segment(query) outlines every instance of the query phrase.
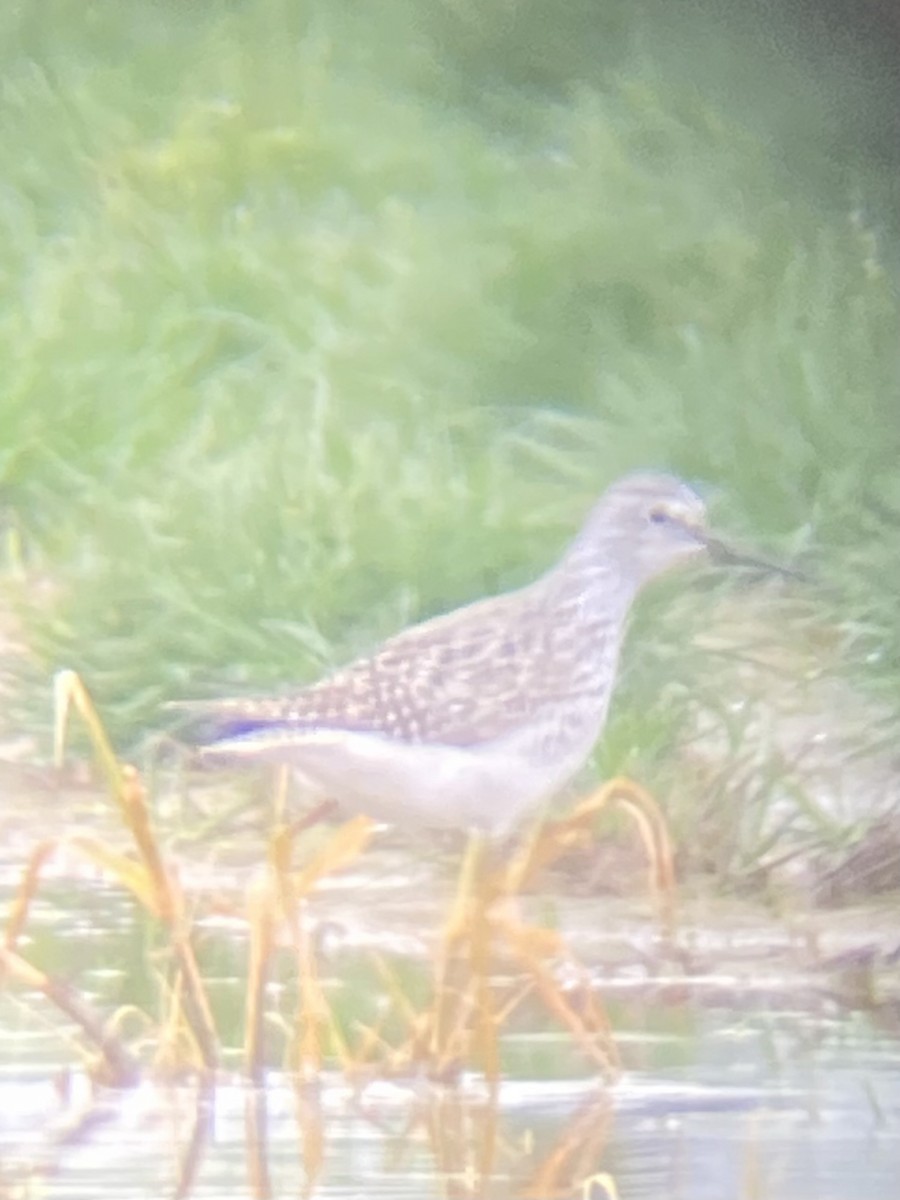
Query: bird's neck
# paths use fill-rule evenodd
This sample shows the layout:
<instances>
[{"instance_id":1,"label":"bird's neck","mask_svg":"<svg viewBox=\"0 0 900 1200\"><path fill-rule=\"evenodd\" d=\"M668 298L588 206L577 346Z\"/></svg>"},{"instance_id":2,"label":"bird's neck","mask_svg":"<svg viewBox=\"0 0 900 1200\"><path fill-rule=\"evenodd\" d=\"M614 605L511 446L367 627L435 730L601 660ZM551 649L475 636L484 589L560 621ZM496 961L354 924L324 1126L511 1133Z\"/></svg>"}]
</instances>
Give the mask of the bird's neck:
<instances>
[{"instance_id":1,"label":"bird's neck","mask_svg":"<svg viewBox=\"0 0 900 1200\"><path fill-rule=\"evenodd\" d=\"M602 543L588 543L577 538L554 569L545 577L551 605L572 610L570 619L624 625L631 606L640 588L640 581L620 565L609 551L605 552Z\"/></svg>"}]
</instances>

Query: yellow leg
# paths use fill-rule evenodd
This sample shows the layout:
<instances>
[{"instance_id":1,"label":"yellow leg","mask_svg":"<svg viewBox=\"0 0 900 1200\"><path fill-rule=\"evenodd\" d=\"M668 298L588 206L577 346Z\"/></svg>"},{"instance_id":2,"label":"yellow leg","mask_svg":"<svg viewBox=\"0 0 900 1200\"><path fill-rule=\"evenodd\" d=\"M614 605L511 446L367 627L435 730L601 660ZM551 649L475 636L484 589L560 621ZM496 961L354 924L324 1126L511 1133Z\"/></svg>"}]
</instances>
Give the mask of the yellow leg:
<instances>
[{"instance_id":1,"label":"yellow leg","mask_svg":"<svg viewBox=\"0 0 900 1200\"><path fill-rule=\"evenodd\" d=\"M649 792L627 778L616 776L582 800L566 817L538 827L524 842L506 869L499 885L507 894L515 895L544 869L574 847L585 844L591 839L594 821L598 814L611 804L619 805L636 825L648 860L648 883L663 929L670 935L675 925L675 880L673 848L663 814Z\"/></svg>"},{"instance_id":2,"label":"yellow leg","mask_svg":"<svg viewBox=\"0 0 900 1200\"><path fill-rule=\"evenodd\" d=\"M650 889L666 933L674 926L674 877L672 848L663 816L650 794L628 780L615 778L582 801L569 816L531 831L505 866L491 869L488 841L474 834L467 846L452 907L444 929L436 966L434 999L427 1026L429 1058L437 1075L444 1075L466 1060L477 1062L492 1087L500 1080L499 1028L527 994L535 996L609 1078L620 1070L617 1048L603 1006L585 970L567 948L560 934L524 924L502 901L516 898L540 873L572 848L590 843L596 816L612 802L622 807L636 825L648 858ZM490 980L495 947L500 943L525 974L526 985L513 998L499 1004ZM560 986L556 964L564 963L578 980L578 988Z\"/></svg>"},{"instance_id":3,"label":"yellow leg","mask_svg":"<svg viewBox=\"0 0 900 1200\"><path fill-rule=\"evenodd\" d=\"M459 952L466 942L470 946L469 963L471 968L475 942L479 944L478 959L482 960L485 952L483 931L476 936L476 931L485 923L484 908L487 901L485 883L488 845L487 838L474 832L470 837L459 874L456 892L451 910L442 932L435 973L433 1018L431 1026L430 1057L439 1074L465 1053L465 1046L460 1044L467 1022L467 1008L470 1002L468 980L464 979L465 969L460 970L464 956Z\"/></svg>"}]
</instances>

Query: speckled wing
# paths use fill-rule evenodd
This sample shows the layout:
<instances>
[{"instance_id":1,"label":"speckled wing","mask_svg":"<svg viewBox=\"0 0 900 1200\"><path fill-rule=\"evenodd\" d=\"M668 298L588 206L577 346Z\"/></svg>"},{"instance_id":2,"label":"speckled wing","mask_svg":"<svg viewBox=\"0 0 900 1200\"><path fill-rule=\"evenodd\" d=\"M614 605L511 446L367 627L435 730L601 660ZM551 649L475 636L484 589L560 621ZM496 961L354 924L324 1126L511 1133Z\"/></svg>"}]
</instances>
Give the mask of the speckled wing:
<instances>
[{"instance_id":1,"label":"speckled wing","mask_svg":"<svg viewBox=\"0 0 900 1200\"><path fill-rule=\"evenodd\" d=\"M386 641L371 657L361 659L303 690L287 696L228 700L187 706L203 723L205 748L214 753L221 744L274 738L289 740L292 733L341 730L379 734L398 741L470 747L502 737L520 727L547 705L596 693L596 662L606 657L603 646L595 643L589 656L583 653L584 641L573 637L573 613L547 610L546 595L535 586L477 603L411 628ZM599 625L592 635L601 641L611 639L613 631Z\"/></svg>"}]
</instances>

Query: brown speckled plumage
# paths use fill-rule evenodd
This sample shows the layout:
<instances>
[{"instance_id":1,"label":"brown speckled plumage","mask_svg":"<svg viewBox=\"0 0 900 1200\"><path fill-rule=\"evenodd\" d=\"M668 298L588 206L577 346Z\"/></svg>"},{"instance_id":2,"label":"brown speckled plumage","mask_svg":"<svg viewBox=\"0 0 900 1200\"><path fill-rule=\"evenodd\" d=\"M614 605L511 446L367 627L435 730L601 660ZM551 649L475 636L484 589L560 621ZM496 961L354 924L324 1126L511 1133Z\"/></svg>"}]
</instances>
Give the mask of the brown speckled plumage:
<instances>
[{"instance_id":1,"label":"brown speckled plumage","mask_svg":"<svg viewBox=\"0 0 900 1200\"><path fill-rule=\"evenodd\" d=\"M291 695L228 700L193 706L213 730L204 750L212 756L289 762L314 790L333 792L352 809L434 823L482 824L491 829L508 824L518 813L558 789L588 755L604 721L629 608L640 586L662 571L704 548L704 508L697 494L670 476L646 474L626 477L604 494L560 562L534 583L520 590L477 602L399 633L368 656ZM504 799L502 779L508 781L510 796Z\"/></svg>"},{"instance_id":2,"label":"brown speckled plumage","mask_svg":"<svg viewBox=\"0 0 900 1200\"><path fill-rule=\"evenodd\" d=\"M381 734L410 743L435 742L471 747L497 738L523 722L534 719L544 707L597 693L597 665L607 661L614 635L608 623L595 618L573 622L570 606L556 605L537 588L530 594L516 593L472 605L451 615L413 628L387 640L377 652L292 695L225 701L212 707L221 717L295 728L328 726ZM592 654L579 654L582 637L591 642Z\"/></svg>"}]
</instances>

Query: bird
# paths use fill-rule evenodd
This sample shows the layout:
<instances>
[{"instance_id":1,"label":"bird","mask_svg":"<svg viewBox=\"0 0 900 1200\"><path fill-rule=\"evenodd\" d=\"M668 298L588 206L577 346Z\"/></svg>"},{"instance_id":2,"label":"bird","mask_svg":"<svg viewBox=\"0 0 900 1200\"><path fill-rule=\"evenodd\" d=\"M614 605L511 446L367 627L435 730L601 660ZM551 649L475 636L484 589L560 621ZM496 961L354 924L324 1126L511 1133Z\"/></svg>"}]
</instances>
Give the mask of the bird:
<instances>
[{"instance_id":1,"label":"bird","mask_svg":"<svg viewBox=\"0 0 900 1200\"><path fill-rule=\"evenodd\" d=\"M573 540L546 572L524 587L479 600L412 626L387 639L370 654L299 690L274 695L188 702L183 705L201 728L194 741L201 761L217 764L280 764L290 768L311 800L335 800L342 811L405 826L462 828L491 840L505 836L562 792L587 761L604 729L630 613L637 595L657 577L699 558L716 544L709 531L705 501L695 489L673 474L642 470L617 479L596 501Z\"/></svg>"}]
</instances>

